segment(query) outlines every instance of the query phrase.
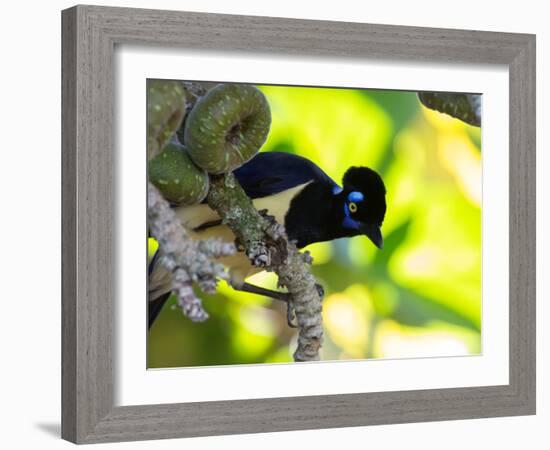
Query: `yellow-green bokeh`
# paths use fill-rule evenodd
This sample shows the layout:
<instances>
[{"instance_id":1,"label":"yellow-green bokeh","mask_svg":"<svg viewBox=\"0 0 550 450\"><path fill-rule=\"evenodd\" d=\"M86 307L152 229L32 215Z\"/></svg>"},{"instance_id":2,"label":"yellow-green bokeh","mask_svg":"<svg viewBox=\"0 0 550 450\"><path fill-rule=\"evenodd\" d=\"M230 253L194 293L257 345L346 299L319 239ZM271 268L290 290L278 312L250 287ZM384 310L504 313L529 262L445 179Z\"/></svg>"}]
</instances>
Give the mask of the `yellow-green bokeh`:
<instances>
[{"instance_id":1,"label":"yellow-green bokeh","mask_svg":"<svg viewBox=\"0 0 550 450\"><path fill-rule=\"evenodd\" d=\"M269 138L261 151L285 151L299 154L312 160L339 183L350 165L366 165L378 171L386 184L388 209L382 229L385 241L384 250L377 250L367 238L342 239L308 246L314 258L312 270L326 292L323 314L326 333L321 359L386 358L475 354L481 351L481 172L480 129L421 106L414 92L261 86L271 106L273 120ZM150 367L162 367L285 362L292 362L296 331L287 327L284 306L269 299L234 291L222 282L218 295L200 295L211 317L206 323L196 324L185 318L170 299L149 334L148 361ZM276 289L276 277L270 273L259 273L251 282Z\"/></svg>"}]
</instances>

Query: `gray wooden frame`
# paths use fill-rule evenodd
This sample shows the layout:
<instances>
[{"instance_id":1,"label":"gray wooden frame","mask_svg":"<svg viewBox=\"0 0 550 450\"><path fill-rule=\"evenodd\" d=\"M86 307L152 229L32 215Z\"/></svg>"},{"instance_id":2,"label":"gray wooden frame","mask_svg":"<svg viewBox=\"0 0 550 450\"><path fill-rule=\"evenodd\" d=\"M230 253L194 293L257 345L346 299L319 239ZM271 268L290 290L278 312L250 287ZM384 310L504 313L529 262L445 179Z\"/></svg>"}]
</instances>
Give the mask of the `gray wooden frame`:
<instances>
[{"instance_id":1,"label":"gray wooden frame","mask_svg":"<svg viewBox=\"0 0 550 450\"><path fill-rule=\"evenodd\" d=\"M62 168L63 245L62 252L62 437L78 443L183 437L306 429L533 414L535 410L535 39L533 35L257 17L87 6L77 6L62 12L62 101L63 105ZM318 55L334 58L386 58L419 61L505 64L509 67L510 95L510 381L508 385L496 386L266 399L113 407L113 313L114 301L113 222L114 213L113 172L114 153L113 124L113 54L115 45L127 43L198 49L210 49L271 54Z\"/></svg>"}]
</instances>

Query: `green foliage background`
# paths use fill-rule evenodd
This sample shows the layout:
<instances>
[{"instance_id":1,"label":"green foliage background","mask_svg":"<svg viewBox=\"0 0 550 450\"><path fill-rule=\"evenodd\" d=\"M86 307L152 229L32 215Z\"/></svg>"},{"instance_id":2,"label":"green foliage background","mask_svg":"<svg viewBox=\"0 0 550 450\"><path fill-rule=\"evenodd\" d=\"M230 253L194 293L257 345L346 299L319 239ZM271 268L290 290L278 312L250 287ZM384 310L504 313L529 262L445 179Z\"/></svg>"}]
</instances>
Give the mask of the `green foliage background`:
<instances>
[{"instance_id":1,"label":"green foliage background","mask_svg":"<svg viewBox=\"0 0 550 450\"><path fill-rule=\"evenodd\" d=\"M377 250L364 236L308 246L314 258L313 272L326 291L323 310L325 340L321 355L323 360L410 357L475 354L481 351L481 177L480 129L422 107L414 92L261 86L271 106L273 120L269 138L261 151L285 151L302 155L314 161L338 182L350 165L366 165L378 171L386 183L388 211L382 229L385 241L384 250ZM184 317L172 297L148 334L148 367L166 367L291 362L297 331L287 327L284 306L270 299L234 291L222 282L218 294L211 296L200 294L211 317L206 323L193 323ZM274 274L263 272L249 279L254 283L271 288L277 287Z\"/></svg>"}]
</instances>

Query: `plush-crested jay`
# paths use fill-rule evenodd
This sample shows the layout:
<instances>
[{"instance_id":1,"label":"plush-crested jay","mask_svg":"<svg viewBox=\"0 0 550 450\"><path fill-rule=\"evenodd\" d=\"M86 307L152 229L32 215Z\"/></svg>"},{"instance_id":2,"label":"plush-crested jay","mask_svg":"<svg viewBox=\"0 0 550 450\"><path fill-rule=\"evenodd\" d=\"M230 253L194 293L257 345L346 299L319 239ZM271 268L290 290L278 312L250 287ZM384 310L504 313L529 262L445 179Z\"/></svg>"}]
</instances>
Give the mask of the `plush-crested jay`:
<instances>
[{"instance_id":1,"label":"plush-crested jay","mask_svg":"<svg viewBox=\"0 0 550 450\"><path fill-rule=\"evenodd\" d=\"M285 227L289 239L295 241L299 249L313 243L327 241L339 238L366 235L376 247L382 248L383 240L380 228L386 212L385 187L381 177L372 169L365 167L351 167L345 172L341 187L313 162L301 156L282 152L262 152L233 172L258 211L265 210ZM175 212L182 223L190 232L192 238L201 239L218 237L228 242L234 242L236 238L230 229L221 223L219 216L205 203L196 205L176 207ZM234 255L219 259L230 270L230 284L236 289L260 294L284 300L284 293L272 291L245 283L247 277L264 269L253 266L242 251ZM156 254L149 266L149 326L151 326L170 294L171 287L170 274L159 264Z\"/></svg>"}]
</instances>

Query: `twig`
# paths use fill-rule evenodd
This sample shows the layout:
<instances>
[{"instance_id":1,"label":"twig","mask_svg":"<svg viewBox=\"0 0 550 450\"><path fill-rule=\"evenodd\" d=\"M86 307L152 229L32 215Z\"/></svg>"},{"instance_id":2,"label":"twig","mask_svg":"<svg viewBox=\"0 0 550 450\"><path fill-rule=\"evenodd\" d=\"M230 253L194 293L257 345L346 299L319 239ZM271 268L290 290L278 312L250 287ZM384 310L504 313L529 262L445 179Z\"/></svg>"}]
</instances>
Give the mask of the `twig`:
<instances>
[{"instance_id":1,"label":"twig","mask_svg":"<svg viewBox=\"0 0 550 450\"><path fill-rule=\"evenodd\" d=\"M185 315L195 322L205 321L209 317L202 305L201 300L193 293L192 282L196 282L202 291L209 293L215 293L218 279L227 279L228 275L223 265L212 260L216 258L233 254L237 251L234 244L215 239L200 241L194 241L190 238L166 200L152 184L148 182L148 221L151 233L157 240L159 244L160 258L159 262L172 274L172 291L178 296L178 303Z\"/></svg>"}]
</instances>

